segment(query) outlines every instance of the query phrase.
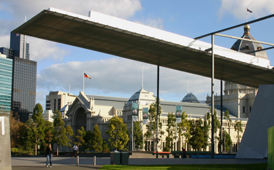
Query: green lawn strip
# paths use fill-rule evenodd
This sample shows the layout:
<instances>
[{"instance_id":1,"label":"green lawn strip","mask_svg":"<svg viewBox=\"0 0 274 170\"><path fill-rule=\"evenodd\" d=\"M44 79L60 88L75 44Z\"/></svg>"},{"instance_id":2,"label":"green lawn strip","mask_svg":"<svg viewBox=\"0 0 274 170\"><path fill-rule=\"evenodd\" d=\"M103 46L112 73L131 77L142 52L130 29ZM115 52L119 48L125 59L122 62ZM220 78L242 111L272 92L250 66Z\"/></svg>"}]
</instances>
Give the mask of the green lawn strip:
<instances>
[{"instance_id":1,"label":"green lawn strip","mask_svg":"<svg viewBox=\"0 0 274 170\"><path fill-rule=\"evenodd\" d=\"M187 165L189 164L181 165L135 165L105 165L100 168L100 170L118 170L122 169L133 170L221 170L266 170L267 166L267 163L260 163L256 164L203 164Z\"/></svg>"}]
</instances>

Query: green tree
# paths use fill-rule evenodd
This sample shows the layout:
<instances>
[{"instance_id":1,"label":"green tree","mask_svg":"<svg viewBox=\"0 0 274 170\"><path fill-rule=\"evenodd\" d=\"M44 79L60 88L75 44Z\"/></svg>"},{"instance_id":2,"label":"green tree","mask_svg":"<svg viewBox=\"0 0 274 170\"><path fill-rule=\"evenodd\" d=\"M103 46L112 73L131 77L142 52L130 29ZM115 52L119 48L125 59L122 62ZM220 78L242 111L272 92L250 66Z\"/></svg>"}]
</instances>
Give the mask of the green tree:
<instances>
[{"instance_id":1,"label":"green tree","mask_svg":"<svg viewBox=\"0 0 274 170\"><path fill-rule=\"evenodd\" d=\"M223 131L223 138L224 142L223 149L224 151L228 151L231 145L232 145L232 141L229 133L224 130Z\"/></svg>"},{"instance_id":2,"label":"green tree","mask_svg":"<svg viewBox=\"0 0 274 170\"><path fill-rule=\"evenodd\" d=\"M103 153L109 153L110 151L110 150L106 141L104 141L103 144Z\"/></svg>"},{"instance_id":3,"label":"green tree","mask_svg":"<svg viewBox=\"0 0 274 170\"><path fill-rule=\"evenodd\" d=\"M31 151L32 153L32 149L37 143L37 137L39 132L38 131L36 127L36 124L32 121L34 120L30 118L26 121L25 126L26 124L26 128L23 135L22 140L24 141L23 143L25 147L25 149Z\"/></svg>"},{"instance_id":4,"label":"green tree","mask_svg":"<svg viewBox=\"0 0 274 170\"><path fill-rule=\"evenodd\" d=\"M19 142L17 146L19 147L17 148L23 148L21 149L25 148L27 139L27 135L26 137L28 127L27 124L28 120L26 123L20 123L19 132L18 131L19 138Z\"/></svg>"},{"instance_id":5,"label":"green tree","mask_svg":"<svg viewBox=\"0 0 274 170\"><path fill-rule=\"evenodd\" d=\"M147 130L147 131L144 136L145 136L147 140L153 140L154 146L155 149L156 147L156 145L161 138L164 133L164 131L162 131L161 113L161 106L159 101L159 107L158 124L158 140L156 139L157 133L157 99L156 102L154 104L150 105L149 112L149 122L147 126L146 124Z\"/></svg>"},{"instance_id":6,"label":"green tree","mask_svg":"<svg viewBox=\"0 0 274 170\"><path fill-rule=\"evenodd\" d=\"M35 145L35 155L37 155L37 145L42 145L40 144L44 143L45 131L45 121L43 117L42 118L43 109L41 104L39 103L37 103L34 108L33 110L33 114L32 117L33 121L35 124L35 126L38 132L36 136L34 137L36 138Z\"/></svg>"},{"instance_id":7,"label":"green tree","mask_svg":"<svg viewBox=\"0 0 274 170\"><path fill-rule=\"evenodd\" d=\"M103 141L100 130L97 124L94 126L93 132L94 136L92 143L92 146L93 150L97 153L102 152L103 147L102 149L102 147Z\"/></svg>"},{"instance_id":8,"label":"green tree","mask_svg":"<svg viewBox=\"0 0 274 170\"><path fill-rule=\"evenodd\" d=\"M135 149L143 149L143 133L141 127L141 123L137 121L132 123L134 123L133 134L133 136L135 144ZM130 134L132 132L131 128L130 130Z\"/></svg>"},{"instance_id":9,"label":"green tree","mask_svg":"<svg viewBox=\"0 0 274 170\"><path fill-rule=\"evenodd\" d=\"M84 145L85 143L84 137L86 133L86 132L83 126L81 126L81 128L76 131L76 135L74 136L75 142L74 141L75 145L80 146Z\"/></svg>"},{"instance_id":10,"label":"green tree","mask_svg":"<svg viewBox=\"0 0 274 170\"><path fill-rule=\"evenodd\" d=\"M190 138L190 122L187 120L188 116L184 111L181 116L181 122L177 124L179 139L180 144L182 140L182 137L185 137L185 142L188 143L188 139ZM182 144L183 147L186 147L186 144Z\"/></svg>"},{"instance_id":11,"label":"green tree","mask_svg":"<svg viewBox=\"0 0 274 170\"><path fill-rule=\"evenodd\" d=\"M243 132L241 119L240 121L238 121L236 119L234 127L235 131L237 131L237 149L238 151L241 136L240 136L239 132Z\"/></svg>"},{"instance_id":12,"label":"green tree","mask_svg":"<svg viewBox=\"0 0 274 170\"><path fill-rule=\"evenodd\" d=\"M46 143L51 143L51 142L53 138L53 136L52 131L47 131L45 135L45 139ZM48 145L46 144L45 144L46 146Z\"/></svg>"},{"instance_id":13,"label":"green tree","mask_svg":"<svg viewBox=\"0 0 274 170\"><path fill-rule=\"evenodd\" d=\"M124 123L122 118L119 118L118 116L114 116L116 117L111 118L109 123L108 125L109 129L106 132L109 136L108 142L109 140L110 146L111 148L115 148L117 150L123 150L125 146L128 142L129 141L129 137L127 133L127 127L125 123Z\"/></svg>"},{"instance_id":14,"label":"green tree","mask_svg":"<svg viewBox=\"0 0 274 170\"><path fill-rule=\"evenodd\" d=\"M203 129L203 123L202 119L198 119L200 120L191 120L190 123L191 124L190 133L191 137L189 139L189 143L192 147L194 149L200 151L201 149L206 147L205 145L206 141L204 140L206 140L205 135Z\"/></svg>"},{"instance_id":15,"label":"green tree","mask_svg":"<svg viewBox=\"0 0 274 170\"><path fill-rule=\"evenodd\" d=\"M56 115L54 119L53 125L54 125L53 133L54 137L54 141L57 145L57 157L58 155L58 151L59 153L58 148L60 146L68 146L69 139L67 135L66 134L65 122L62 119L61 111L60 113L59 111L55 113Z\"/></svg>"},{"instance_id":16,"label":"green tree","mask_svg":"<svg viewBox=\"0 0 274 170\"><path fill-rule=\"evenodd\" d=\"M229 134L227 131L225 135L223 132L223 139L224 143L223 144L223 148L225 152L229 151L230 146L232 143L230 134L230 130L232 119L231 121L230 115L228 110L227 109L224 115L224 119L227 120L227 124L229 129L228 128L229 132ZM227 146L228 144L228 148Z\"/></svg>"},{"instance_id":17,"label":"green tree","mask_svg":"<svg viewBox=\"0 0 274 170\"><path fill-rule=\"evenodd\" d=\"M66 128L66 134L68 138L68 142L67 142L69 147L73 146L72 145L71 141L72 142L71 138L72 139L74 135L74 134L72 129L70 125L67 125Z\"/></svg>"},{"instance_id":18,"label":"green tree","mask_svg":"<svg viewBox=\"0 0 274 170\"><path fill-rule=\"evenodd\" d=\"M84 146L84 150L89 151L93 150L93 146L92 148L94 137L94 133L93 133L89 130L87 131L86 132L84 138L83 138L85 142Z\"/></svg>"},{"instance_id":19,"label":"green tree","mask_svg":"<svg viewBox=\"0 0 274 170\"><path fill-rule=\"evenodd\" d=\"M47 120L45 120L45 135L47 131L52 131L53 129L53 123Z\"/></svg>"},{"instance_id":20,"label":"green tree","mask_svg":"<svg viewBox=\"0 0 274 170\"><path fill-rule=\"evenodd\" d=\"M23 123L19 120L19 117L17 113L13 114L12 112L10 115L10 136L11 144L11 148L18 147L20 146L20 135L19 133Z\"/></svg>"},{"instance_id":21,"label":"green tree","mask_svg":"<svg viewBox=\"0 0 274 170\"><path fill-rule=\"evenodd\" d=\"M203 148L206 149L207 145L208 147L209 141L209 133L211 129L211 115L208 111L207 114L205 116L205 120L203 121L203 125L202 130L204 135Z\"/></svg>"},{"instance_id":22,"label":"green tree","mask_svg":"<svg viewBox=\"0 0 274 170\"><path fill-rule=\"evenodd\" d=\"M45 123L45 135L44 139L46 143L44 145L45 149L44 147L45 150L49 142L50 144L53 138L53 133L52 135L53 130L54 126L53 128L53 123L49 121L46 120Z\"/></svg>"},{"instance_id":23,"label":"green tree","mask_svg":"<svg viewBox=\"0 0 274 170\"><path fill-rule=\"evenodd\" d=\"M175 127L176 123L176 118L175 114L171 113L168 113L168 119L166 131L169 134L166 137L166 145L164 149L165 151L169 151L172 150L173 146L173 140L175 139L176 133L175 135L176 131Z\"/></svg>"}]
</instances>

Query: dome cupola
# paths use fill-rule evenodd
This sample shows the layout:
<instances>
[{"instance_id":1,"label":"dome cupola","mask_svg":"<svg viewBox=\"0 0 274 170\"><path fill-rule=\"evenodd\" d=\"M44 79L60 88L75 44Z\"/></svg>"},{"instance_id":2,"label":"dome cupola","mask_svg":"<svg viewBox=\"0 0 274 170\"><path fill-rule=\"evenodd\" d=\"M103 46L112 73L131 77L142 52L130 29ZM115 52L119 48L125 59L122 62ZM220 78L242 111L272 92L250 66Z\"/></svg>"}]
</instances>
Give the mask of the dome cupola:
<instances>
[{"instance_id":1,"label":"dome cupola","mask_svg":"<svg viewBox=\"0 0 274 170\"><path fill-rule=\"evenodd\" d=\"M234 45L230 48L236 51L245 53L256 56L257 57L261 58L268 59L266 51L257 51L263 49L263 47L261 43L254 42L242 40L238 40L233 44ZM248 24L244 26L244 34L241 38L253 40L257 40L255 38L251 36L250 31L250 27ZM256 51L258 52L255 52Z\"/></svg>"},{"instance_id":2,"label":"dome cupola","mask_svg":"<svg viewBox=\"0 0 274 170\"><path fill-rule=\"evenodd\" d=\"M196 96L192 93L188 93L182 100L182 102L198 103L199 103L199 102Z\"/></svg>"}]
</instances>

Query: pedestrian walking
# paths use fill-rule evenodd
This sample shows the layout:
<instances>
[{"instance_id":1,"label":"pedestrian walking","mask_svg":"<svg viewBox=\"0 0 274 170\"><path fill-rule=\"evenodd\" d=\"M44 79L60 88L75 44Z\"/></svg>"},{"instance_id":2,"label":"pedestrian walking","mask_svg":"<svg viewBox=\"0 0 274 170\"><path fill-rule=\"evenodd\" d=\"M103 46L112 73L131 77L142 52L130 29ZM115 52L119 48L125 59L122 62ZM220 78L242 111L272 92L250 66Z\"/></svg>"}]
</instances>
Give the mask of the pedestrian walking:
<instances>
[{"instance_id":1,"label":"pedestrian walking","mask_svg":"<svg viewBox=\"0 0 274 170\"><path fill-rule=\"evenodd\" d=\"M52 156L53 156L52 152L53 154L51 144L49 143L46 150L46 158L47 158L45 167L48 167L49 162L50 164L50 169L52 166Z\"/></svg>"},{"instance_id":2,"label":"pedestrian walking","mask_svg":"<svg viewBox=\"0 0 274 170\"><path fill-rule=\"evenodd\" d=\"M78 148L74 143L73 150L73 157L77 157L77 154Z\"/></svg>"}]
</instances>

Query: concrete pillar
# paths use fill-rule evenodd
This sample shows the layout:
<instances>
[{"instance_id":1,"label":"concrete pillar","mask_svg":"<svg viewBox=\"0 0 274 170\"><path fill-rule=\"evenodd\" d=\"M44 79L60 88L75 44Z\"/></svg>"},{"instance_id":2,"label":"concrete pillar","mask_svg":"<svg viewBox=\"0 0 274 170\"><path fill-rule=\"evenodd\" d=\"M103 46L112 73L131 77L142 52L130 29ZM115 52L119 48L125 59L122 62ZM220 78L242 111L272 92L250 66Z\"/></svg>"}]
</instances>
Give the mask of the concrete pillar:
<instances>
[{"instance_id":1,"label":"concrete pillar","mask_svg":"<svg viewBox=\"0 0 274 170\"><path fill-rule=\"evenodd\" d=\"M1 115L0 118L0 152L1 150L0 159L0 169L3 170L12 170L11 163L11 153L10 136L10 115Z\"/></svg>"},{"instance_id":2,"label":"concrete pillar","mask_svg":"<svg viewBox=\"0 0 274 170\"><path fill-rule=\"evenodd\" d=\"M94 156L94 160L93 165L96 166L96 156Z\"/></svg>"},{"instance_id":3,"label":"concrete pillar","mask_svg":"<svg viewBox=\"0 0 274 170\"><path fill-rule=\"evenodd\" d=\"M76 165L79 166L79 156L75 157L77 158L77 162Z\"/></svg>"}]
</instances>

